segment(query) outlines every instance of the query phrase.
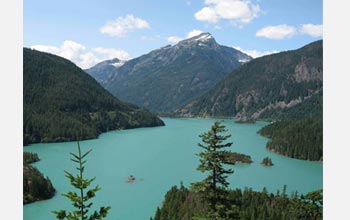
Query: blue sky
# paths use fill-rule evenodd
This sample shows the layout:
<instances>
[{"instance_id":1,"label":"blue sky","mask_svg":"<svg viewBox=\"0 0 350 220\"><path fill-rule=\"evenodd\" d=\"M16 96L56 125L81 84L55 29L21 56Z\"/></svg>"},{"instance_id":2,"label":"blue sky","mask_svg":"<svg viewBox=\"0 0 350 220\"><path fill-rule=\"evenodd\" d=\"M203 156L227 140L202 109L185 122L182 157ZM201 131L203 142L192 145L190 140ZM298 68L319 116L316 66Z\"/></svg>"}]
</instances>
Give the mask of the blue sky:
<instances>
[{"instance_id":1,"label":"blue sky","mask_svg":"<svg viewBox=\"0 0 350 220\"><path fill-rule=\"evenodd\" d=\"M71 60L83 68L87 68L102 60L117 57L123 59L128 59L136 57L168 44L175 44L177 41L201 32L210 32L220 44L237 48L255 57L274 52L299 48L304 45L322 38L323 21L321 0L174 0L170 1L158 0L131 0L125 1L113 0L79 0L69 1L25 0L23 4L23 10L24 46L57 54Z\"/></svg>"}]
</instances>

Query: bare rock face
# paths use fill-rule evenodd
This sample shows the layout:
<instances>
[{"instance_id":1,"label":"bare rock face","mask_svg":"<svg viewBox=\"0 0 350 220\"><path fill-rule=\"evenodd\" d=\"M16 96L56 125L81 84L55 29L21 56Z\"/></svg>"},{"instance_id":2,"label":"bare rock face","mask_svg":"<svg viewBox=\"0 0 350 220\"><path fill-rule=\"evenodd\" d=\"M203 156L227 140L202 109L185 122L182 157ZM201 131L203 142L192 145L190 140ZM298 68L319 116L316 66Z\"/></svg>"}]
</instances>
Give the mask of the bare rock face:
<instances>
[{"instance_id":1,"label":"bare rock face","mask_svg":"<svg viewBox=\"0 0 350 220\"><path fill-rule=\"evenodd\" d=\"M264 113L266 111L271 109L275 109L280 108L278 109L290 108L302 102L302 100L300 97L297 99L291 100L290 102L286 103L285 101L281 101L273 103L270 104L261 109L260 109L252 114L251 118L256 119L258 119L262 113ZM305 100L305 97L304 98Z\"/></svg>"},{"instance_id":2,"label":"bare rock face","mask_svg":"<svg viewBox=\"0 0 350 220\"><path fill-rule=\"evenodd\" d=\"M302 62L298 64L295 68L295 79L297 82L301 82L306 81L306 82L313 81L321 81L323 77L323 70L320 68L316 68L313 66L308 65L308 62L306 61L302 61Z\"/></svg>"}]
</instances>

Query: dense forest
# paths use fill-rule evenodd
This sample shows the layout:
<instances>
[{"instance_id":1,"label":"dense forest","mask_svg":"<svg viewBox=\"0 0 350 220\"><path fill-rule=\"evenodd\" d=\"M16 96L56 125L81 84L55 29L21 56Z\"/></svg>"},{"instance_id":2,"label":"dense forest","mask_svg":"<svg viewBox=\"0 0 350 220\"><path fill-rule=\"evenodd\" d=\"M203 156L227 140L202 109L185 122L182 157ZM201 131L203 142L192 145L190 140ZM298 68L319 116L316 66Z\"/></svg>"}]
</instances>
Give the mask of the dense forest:
<instances>
[{"instance_id":1,"label":"dense forest","mask_svg":"<svg viewBox=\"0 0 350 220\"><path fill-rule=\"evenodd\" d=\"M95 138L102 132L110 130L164 125L163 121L153 114L136 106L122 102L113 96L103 88L90 76L71 62L61 57L46 53L24 48L23 55L23 83L24 93L23 114L23 134L24 144L43 142L71 141L76 140Z\"/></svg>"},{"instance_id":2,"label":"dense forest","mask_svg":"<svg viewBox=\"0 0 350 220\"><path fill-rule=\"evenodd\" d=\"M39 158L37 154L30 153L28 152L24 152L23 155L23 204L31 203L36 201L48 199L54 196L55 190L49 178L44 176L37 168L29 164L39 161Z\"/></svg>"},{"instance_id":3,"label":"dense forest","mask_svg":"<svg viewBox=\"0 0 350 220\"><path fill-rule=\"evenodd\" d=\"M304 195L298 195L298 193L293 193L288 197L285 191L285 187L282 192L270 193L264 188L261 192L254 191L248 187L243 190L239 189L226 191L226 204L230 207L228 211L232 217L225 219L254 220L321 220L323 215L322 211L323 205L323 195L322 190L314 191ZM200 219L204 220L205 218L196 217L207 211L208 207L199 193L196 193L180 184L180 187L174 186L166 193L162 206L157 208L155 216L150 219L157 220L187 220Z\"/></svg>"},{"instance_id":4,"label":"dense forest","mask_svg":"<svg viewBox=\"0 0 350 220\"><path fill-rule=\"evenodd\" d=\"M277 121L263 128L259 132L260 134L271 139L266 146L269 150L289 157L306 160L319 161L323 159L323 92L321 91L305 101L290 108L282 110L273 110L265 112L261 117L268 120L277 119Z\"/></svg>"},{"instance_id":5,"label":"dense forest","mask_svg":"<svg viewBox=\"0 0 350 220\"><path fill-rule=\"evenodd\" d=\"M260 134L271 139L267 144L267 148L272 151L289 157L307 160L318 161L322 160L323 156L323 133L322 118L320 119L304 119L298 120L278 121L271 124L263 128L259 132Z\"/></svg>"},{"instance_id":6,"label":"dense forest","mask_svg":"<svg viewBox=\"0 0 350 220\"><path fill-rule=\"evenodd\" d=\"M212 89L209 92L176 111L177 115L185 116L222 117L235 117L242 120L261 119L278 115L278 112L273 113L273 110L281 111L292 107L307 100L322 91L323 85L323 41L317 41L298 49L269 55L254 59L235 70L221 81Z\"/></svg>"}]
</instances>

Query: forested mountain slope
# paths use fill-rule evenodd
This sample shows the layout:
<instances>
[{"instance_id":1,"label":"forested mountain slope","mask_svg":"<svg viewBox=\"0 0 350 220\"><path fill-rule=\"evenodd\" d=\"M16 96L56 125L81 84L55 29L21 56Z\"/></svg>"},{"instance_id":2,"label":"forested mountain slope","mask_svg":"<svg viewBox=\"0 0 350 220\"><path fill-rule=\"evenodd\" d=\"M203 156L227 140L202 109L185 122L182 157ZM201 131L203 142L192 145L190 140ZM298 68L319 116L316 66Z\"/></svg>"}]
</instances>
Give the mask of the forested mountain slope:
<instances>
[{"instance_id":1,"label":"forested mountain slope","mask_svg":"<svg viewBox=\"0 0 350 220\"><path fill-rule=\"evenodd\" d=\"M233 48L220 45L216 42L213 36L208 33L203 33L188 39L184 40L172 46L169 45L128 61L121 66L117 68L114 74L108 72L108 82L100 81L101 84L114 95L122 100L141 106L156 112L170 112L184 105L195 98L205 93L228 74L245 62L249 61L251 57ZM109 65L105 71L109 71L110 67Z\"/></svg>"},{"instance_id":2,"label":"forested mountain slope","mask_svg":"<svg viewBox=\"0 0 350 220\"><path fill-rule=\"evenodd\" d=\"M122 129L163 125L165 124L159 118L147 111L139 108L133 105L122 102L113 96L101 86L90 76L71 62L61 57L46 53L24 48L23 53L23 130L24 144L43 142L70 141L81 139L95 138L102 132L115 129Z\"/></svg>"},{"instance_id":3,"label":"forested mountain slope","mask_svg":"<svg viewBox=\"0 0 350 220\"><path fill-rule=\"evenodd\" d=\"M176 111L176 115L187 116L223 116L236 117L243 120L251 119L258 119L279 117L280 111L285 111L312 98L312 97L322 93L323 81L323 52L322 41L316 41L299 49L266 56L255 59L245 64L233 72L220 82L206 94Z\"/></svg>"}]
</instances>

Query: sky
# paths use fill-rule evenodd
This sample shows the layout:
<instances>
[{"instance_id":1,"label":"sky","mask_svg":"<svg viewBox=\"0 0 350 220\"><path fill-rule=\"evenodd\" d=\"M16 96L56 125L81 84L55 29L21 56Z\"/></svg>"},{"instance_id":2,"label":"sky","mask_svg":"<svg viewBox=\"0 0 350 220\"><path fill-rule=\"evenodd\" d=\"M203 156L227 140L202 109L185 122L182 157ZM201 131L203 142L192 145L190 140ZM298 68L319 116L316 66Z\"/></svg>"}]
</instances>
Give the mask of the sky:
<instances>
[{"instance_id":1,"label":"sky","mask_svg":"<svg viewBox=\"0 0 350 220\"><path fill-rule=\"evenodd\" d=\"M51 1L43 0L24 0L23 5L23 46L56 54L70 60L83 69L88 68L103 60L115 58L126 60L134 58L169 44L174 45L179 41L203 32L210 32L219 44L236 48L255 58L264 55L282 51L296 49L314 41L322 39L323 31L323 9L322 0L173 0L169 1L161 0L68 0Z\"/></svg>"}]
</instances>

